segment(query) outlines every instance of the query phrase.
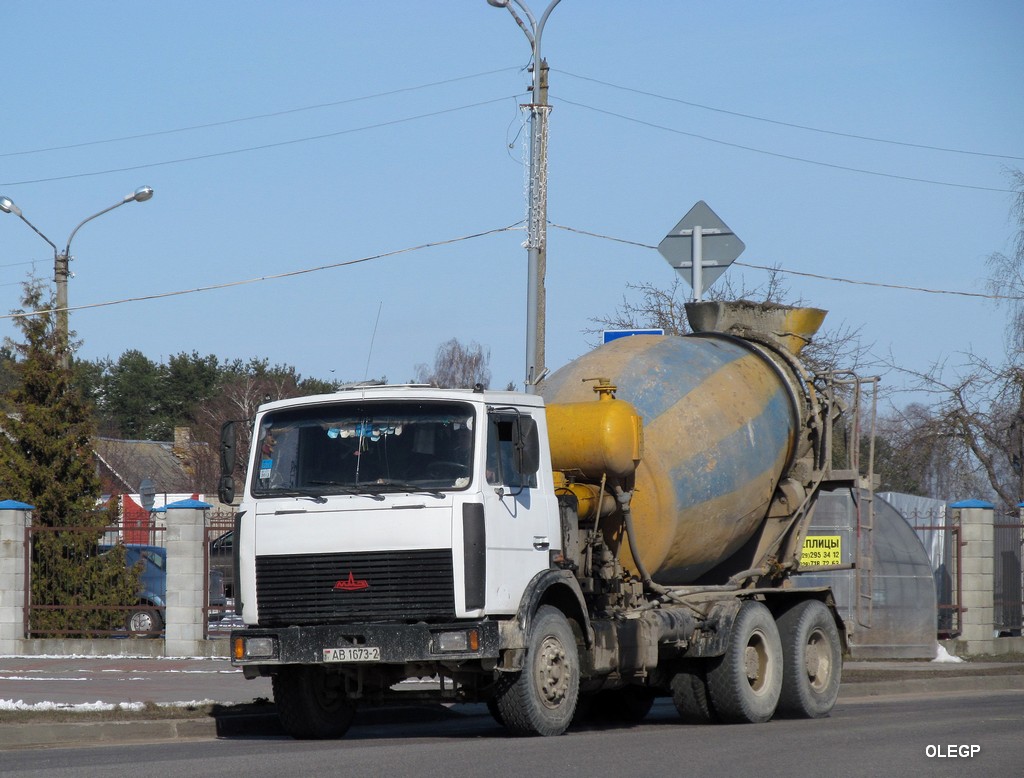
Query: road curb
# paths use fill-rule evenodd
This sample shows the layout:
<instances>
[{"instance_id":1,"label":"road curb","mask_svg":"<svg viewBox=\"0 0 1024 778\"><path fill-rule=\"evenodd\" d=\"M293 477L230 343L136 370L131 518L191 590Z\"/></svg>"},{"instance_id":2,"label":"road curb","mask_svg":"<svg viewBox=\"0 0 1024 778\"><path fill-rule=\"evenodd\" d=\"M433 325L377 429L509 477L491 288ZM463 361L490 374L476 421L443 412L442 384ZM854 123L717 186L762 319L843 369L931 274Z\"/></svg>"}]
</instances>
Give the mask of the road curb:
<instances>
[{"instance_id":1,"label":"road curb","mask_svg":"<svg viewBox=\"0 0 1024 778\"><path fill-rule=\"evenodd\" d=\"M839 701L886 696L941 693L954 694L964 692L991 691L1024 691L1024 675L1014 675L988 675L982 676L964 675L952 677L915 678L900 677L887 680L844 683L840 688Z\"/></svg>"},{"instance_id":2,"label":"road curb","mask_svg":"<svg viewBox=\"0 0 1024 778\"><path fill-rule=\"evenodd\" d=\"M45 723L5 724L0 730L0 750L28 749L61 746L115 744L186 739L209 739L217 736L217 723L213 718L173 720Z\"/></svg>"}]
</instances>

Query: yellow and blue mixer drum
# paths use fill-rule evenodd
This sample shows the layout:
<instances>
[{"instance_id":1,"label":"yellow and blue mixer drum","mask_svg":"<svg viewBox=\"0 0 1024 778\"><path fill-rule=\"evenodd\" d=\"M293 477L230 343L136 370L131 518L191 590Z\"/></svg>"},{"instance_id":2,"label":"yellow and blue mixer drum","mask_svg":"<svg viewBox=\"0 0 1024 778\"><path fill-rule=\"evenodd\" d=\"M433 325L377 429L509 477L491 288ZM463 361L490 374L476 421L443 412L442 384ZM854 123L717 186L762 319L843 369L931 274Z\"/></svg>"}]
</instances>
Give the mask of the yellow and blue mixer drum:
<instances>
[{"instance_id":1,"label":"yellow and blue mixer drum","mask_svg":"<svg viewBox=\"0 0 1024 778\"><path fill-rule=\"evenodd\" d=\"M794 458L803 454L801 436L804 410L800 379L784 359L773 358L771 352L739 337L711 333L687 336L636 336L617 339L583 356L551 375L540 388L546 404L595 403L594 378L606 379L617 388L616 397L629 403L642 418L642 457L636 471L632 510L639 559L656 581L665 584L689 584L738 550L761 527L776 489ZM626 568L637 571L619 520L612 516L601 525ZM571 471L574 463L555 459L554 469ZM552 451L559 450L556 427L552 429Z\"/></svg>"}]
</instances>

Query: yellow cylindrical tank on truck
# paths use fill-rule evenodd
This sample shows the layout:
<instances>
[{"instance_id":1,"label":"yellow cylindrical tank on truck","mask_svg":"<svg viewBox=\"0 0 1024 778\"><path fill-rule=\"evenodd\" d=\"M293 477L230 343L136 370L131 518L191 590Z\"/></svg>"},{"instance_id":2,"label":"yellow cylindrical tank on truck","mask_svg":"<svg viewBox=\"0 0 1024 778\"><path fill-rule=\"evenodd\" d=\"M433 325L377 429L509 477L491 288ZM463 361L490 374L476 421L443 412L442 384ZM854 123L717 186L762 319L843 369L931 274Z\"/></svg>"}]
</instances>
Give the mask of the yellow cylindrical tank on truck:
<instances>
[{"instance_id":1,"label":"yellow cylindrical tank on truck","mask_svg":"<svg viewBox=\"0 0 1024 778\"><path fill-rule=\"evenodd\" d=\"M553 467L578 489L613 489L616 484L633 489L631 505L637 549L630 549L618 515L604 516L605 535L627 569L638 570L635 555L657 583L675 586L696 581L737 552L759 529L781 484L801 493L805 461L811 452L815 397L797 354L820 325L825 312L815 309L708 303L687 306L695 334L685 337L641 335L617 339L575 360L549 377L540 390L547 404ZM593 400L595 387L602 399Z\"/></svg>"}]
</instances>

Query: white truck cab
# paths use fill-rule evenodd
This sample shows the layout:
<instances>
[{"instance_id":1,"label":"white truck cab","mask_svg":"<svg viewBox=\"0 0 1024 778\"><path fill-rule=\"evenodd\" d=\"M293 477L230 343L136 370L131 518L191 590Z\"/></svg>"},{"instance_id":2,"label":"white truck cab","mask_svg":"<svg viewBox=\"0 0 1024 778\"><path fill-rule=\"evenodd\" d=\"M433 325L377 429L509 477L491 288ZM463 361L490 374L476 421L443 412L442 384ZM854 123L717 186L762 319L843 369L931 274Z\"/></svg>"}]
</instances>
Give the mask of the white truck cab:
<instances>
[{"instance_id":1,"label":"white truck cab","mask_svg":"<svg viewBox=\"0 0 1024 778\"><path fill-rule=\"evenodd\" d=\"M531 580L550 568L560 549L559 515L548 452L543 400L520 393L386 386L269 403L256 416L248 470L237 521L238 587L236 608L249 628L233 636L233 659L251 674L266 673L275 665L364 662L402 667L409 673L417 663L498 660L499 622L518 613Z\"/></svg>"}]
</instances>

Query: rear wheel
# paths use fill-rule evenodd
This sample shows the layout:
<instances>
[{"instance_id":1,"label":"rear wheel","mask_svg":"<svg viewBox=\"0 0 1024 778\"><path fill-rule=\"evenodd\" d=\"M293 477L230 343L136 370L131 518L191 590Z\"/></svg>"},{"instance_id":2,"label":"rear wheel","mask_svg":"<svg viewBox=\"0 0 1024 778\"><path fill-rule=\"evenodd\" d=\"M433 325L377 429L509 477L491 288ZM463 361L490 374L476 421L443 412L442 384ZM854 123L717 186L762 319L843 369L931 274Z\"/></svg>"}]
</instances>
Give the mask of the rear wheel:
<instances>
[{"instance_id":1,"label":"rear wheel","mask_svg":"<svg viewBox=\"0 0 1024 778\"><path fill-rule=\"evenodd\" d=\"M710 664L707 673L707 686L713 708L721 720L728 723L757 723L769 720L774 713L780 697L783 675L782 649L778 629L770 611L760 602L748 601L742 604L734 622L725 654Z\"/></svg>"},{"instance_id":2,"label":"rear wheel","mask_svg":"<svg viewBox=\"0 0 1024 778\"><path fill-rule=\"evenodd\" d=\"M274 696L282 726L287 733L297 739L330 739L342 737L351 725L355 712L355 705L345 694L343 676L326 673L319 667L291 666L282 668L272 681Z\"/></svg>"},{"instance_id":3,"label":"rear wheel","mask_svg":"<svg viewBox=\"0 0 1024 778\"><path fill-rule=\"evenodd\" d=\"M553 606L541 606L533 619L528 639L524 668L519 673L502 675L496 692L495 703L498 714L495 718L501 721L511 734L522 736L529 735L553 736L562 734L572 722L579 694L580 666L575 636L565 616Z\"/></svg>"},{"instance_id":4,"label":"rear wheel","mask_svg":"<svg viewBox=\"0 0 1024 778\"><path fill-rule=\"evenodd\" d=\"M685 666L673 676L671 684L673 702L683 723L698 724L705 724L713 722L717 719L708 696L704 668L699 664L695 662Z\"/></svg>"},{"instance_id":5,"label":"rear wheel","mask_svg":"<svg viewBox=\"0 0 1024 778\"><path fill-rule=\"evenodd\" d=\"M838 630L829 609L820 601L808 600L798 604L782 615L777 621L784 659L783 683L777 711L779 715L792 718L816 718L828 715L834 706L839 693L842 665L842 648Z\"/></svg>"}]
</instances>

